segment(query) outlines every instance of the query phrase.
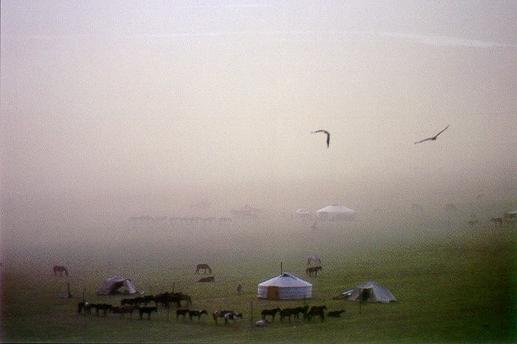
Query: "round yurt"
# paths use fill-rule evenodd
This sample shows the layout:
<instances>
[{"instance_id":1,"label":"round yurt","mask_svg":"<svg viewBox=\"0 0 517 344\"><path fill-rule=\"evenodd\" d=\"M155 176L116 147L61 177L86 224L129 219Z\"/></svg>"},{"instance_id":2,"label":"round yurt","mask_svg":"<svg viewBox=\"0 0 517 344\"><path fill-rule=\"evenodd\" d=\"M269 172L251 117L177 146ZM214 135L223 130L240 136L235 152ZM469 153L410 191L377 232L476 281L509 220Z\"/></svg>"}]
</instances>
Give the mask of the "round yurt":
<instances>
[{"instance_id":1,"label":"round yurt","mask_svg":"<svg viewBox=\"0 0 517 344\"><path fill-rule=\"evenodd\" d=\"M335 205L330 205L321 209L316 212L319 219L329 221L334 221L351 220L355 219L356 211L348 208L341 205L333 204Z\"/></svg>"},{"instance_id":2,"label":"round yurt","mask_svg":"<svg viewBox=\"0 0 517 344\"><path fill-rule=\"evenodd\" d=\"M312 284L290 273L285 272L280 275L265 281L258 284L258 292L257 297L261 299L276 300L286 300L307 299L312 297Z\"/></svg>"}]
</instances>

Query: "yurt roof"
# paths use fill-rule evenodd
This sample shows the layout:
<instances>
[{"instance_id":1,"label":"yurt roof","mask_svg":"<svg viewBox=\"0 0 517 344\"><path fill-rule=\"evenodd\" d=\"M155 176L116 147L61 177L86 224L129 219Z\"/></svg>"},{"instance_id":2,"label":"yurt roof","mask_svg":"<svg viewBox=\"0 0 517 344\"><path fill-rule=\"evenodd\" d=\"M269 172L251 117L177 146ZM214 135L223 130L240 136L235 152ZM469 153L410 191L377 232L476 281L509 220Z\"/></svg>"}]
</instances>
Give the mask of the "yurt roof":
<instances>
[{"instance_id":1,"label":"yurt roof","mask_svg":"<svg viewBox=\"0 0 517 344\"><path fill-rule=\"evenodd\" d=\"M268 287L272 286L279 287L311 287L312 284L288 272L281 273L281 275L274 277L259 284L259 286L263 286Z\"/></svg>"},{"instance_id":2,"label":"yurt roof","mask_svg":"<svg viewBox=\"0 0 517 344\"><path fill-rule=\"evenodd\" d=\"M317 213L349 213L347 214L355 213L355 211L354 210L341 205L339 205L333 204L335 205L330 205L321 209L318 210Z\"/></svg>"}]
</instances>

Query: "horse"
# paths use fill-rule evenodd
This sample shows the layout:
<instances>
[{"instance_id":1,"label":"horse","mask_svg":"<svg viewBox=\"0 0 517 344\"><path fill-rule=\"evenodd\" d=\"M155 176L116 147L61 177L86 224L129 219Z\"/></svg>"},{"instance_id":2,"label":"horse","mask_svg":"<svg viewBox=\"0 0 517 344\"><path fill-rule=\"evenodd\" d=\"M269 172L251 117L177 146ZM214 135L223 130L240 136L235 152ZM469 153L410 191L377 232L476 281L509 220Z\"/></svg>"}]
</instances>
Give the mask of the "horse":
<instances>
[{"instance_id":1,"label":"horse","mask_svg":"<svg viewBox=\"0 0 517 344\"><path fill-rule=\"evenodd\" d=\"M89 303L85 301L82 301L78 303L78 309L77 307L78 313L79 314L81 314L84 310L85 314L87 311L87 307L89 310Z\"/></svg>"},{"instance_id":2,"label":"horse","mask_svg":"<svg viewBox=\"0 0 517 344\"><path fill-rule=\"evenodd\" d=\"M211 277L205 277L198 280L198 282L215 282L215 277L213 276L209 276Z\"/></svg>"},{"instance_id":3,"label":"horse","mask_svg":"<svg viewBox=\"0 0 517 344\"><path fill-rule=\"evenodd\" d=\"M133 298L129 299L121 299L120 303L121 305L122 306L127 305L131 305L133 306L138 304L138 302L137 302L139 298Z\"/></svg>"},{"instance_id":4,"label":"horse","mask_svg":"<svg viewBox=\"0 0 517 344\"><path fill-rule=\"evenodd\" d=\"M124 306L117 307L119 306L113 306L111 310L113 314L121 314L121 317L125 315L123 314L129 313L131 319L133 311L137 309L139 307L135 306L128 306L124 305Z\"/></svg>"},{"instance_id":5,"label":"horse","mask_svg":"<svg viewBox=\"0 0 517 344\"><path fill-rule=\"evenodd\" d=\"M317 255L311 255L307 257L307 266L311 266L313 264L317 266L321 266L321 258Z\"/></svg>"},{"instance_id":6,"label":"horse","mask_svg":"<svg viewBox=\"0 0 517 344\"><path fill-rule=\"evenodd\" d=\"M203 273L207 273L207 270L209 274L212 274L212 270L208 264L198 264L196 267L196 274L200 273L200 270L203 270Z\"/></svg>"},{"instance_id":7,"label":"horse","mask_svg":"<svg viewBox=\"0 0 517 344\"><path fill-rule=\"evenodd\" d=\"M190 314L190 313L189 309L177 309L176 312L176 318L178 321L179 316L183 316L184 320L186 316Z\"/></svg>"},{"instance_id":8,"label":"horse","mask_svg":"<svg viewBox=\"0 0 517 344\"><path fill-rule=\"evenodd\" d=\"M282 322L284 318L287 317L288 317L289 323L291 320L291 316L295 316L295 318L297 318L299 313L298 308L285 308L280 311L280 319Z\"/></svg>"},{"instance_id":9,"label":"horse","mask_svg":"<svg viewBox=\"0 0 517 344\"><path fill-rule=\"evenodd\" d=\"M65 266L61 266L55 265L53 268L54 277L59 275L61 277L63 276L63 272L68 278L68 272Z\"/></svg>"},{"instance_id":10,"label":"horse","mask_svg":"<svg viewBox=\"0 0 517 344\"><path fill-rule=\"evenodd\" d=\"M181 306L181 301L186 301L187 306L191 305L192 303L191 297L189 295L181 293L182 292L174 293L164 292L166 293L159 294L154 297L154 302L155 300L156 305L161 304L165 307L169 307L170 302L171 303L175 303L178 308L182 307Z\"/></svg>"},{"instance_id":11,"label":"horse","mask_svg":"<svg viewBox=\"0 0 517 344\"><path fill-rule=\"evenodd\" d=\"M192 321L193 317L197 317L199 321L200 320L202 315L204 314L208 315L207 311L205 310L190 310L189 313L190 321L191 319Z\"/></svg>"},{"instance_id":12,"label":"horse","mask_svg":"<svg viewBox=\"0 0 517 344\"><path fill-rule=\"evenodd\" d=\"M153 295L148 295L141 298L141 303L142 303L147 306L147 304L151 302L155 302L156 305L155 296Z\"/></svg>"},{"instance_id":13,"label":"horse","mask_svg":"<svg viewBox=\"0 0 517 344\"><path fill-rule=\"evenodd\" d=\"M148 320L150 320L151 313L153 312L157 312L157 308L156 306L152 307L145 306L143 307L139 307L138 309L141 321L143 317L144 312L145 314L146 312L148 316Z\"/></svg>"},{"instance_id":14,"label":"horse","mask_svg":"<svg viewBox=\"0 0 517 344\"><path fill-rule=\"evenodd\" d=\"M306 315L306 317L309 321L311 320L313 316L320 316L322 322L323 320L324 322L324 310L326 310L327 309L325 305L321 306L312 306L309 311Z\"/></svg>"},{"instance_id":15,"label":"horse","mask_svg":"<svg viewBox=\"0 0 517 344\"><path fill-rule=\"evenodd\" d=\"M221 310L213 312L213 318L216 324L217 324L217 318L224 318L225 322L225 326L228 322L228 320L234 320L237 318L241 318L242 320L242 314L231 310Z\"/></svg>"},{"instance_id":16,"label":"horse","mask_svg":"<svg viewBox=\"0 0 517 344\"><path fill-rule=\"evenodd\" d=\"M317 277L318 272L322 270L322 267L320 266L316 266L314 267L308 267L306 270L306 274L309 276L315 275L313 276Z\"/></svg>"},{"instance_id":17,"label":"horse","mask_svg":"<svg viewBox=\"0 0 517 344\"><path fill-rule=\"evenodd\" d=\"M275 308L273 309L267 309L262 311L261 313L261 317L264 321L266 318L266 316L270 316L272 317L272 321L274 321L274 320L276 313L280 312L282 310L279 308Z\"/></svg>"},{"instance_id":18,"label":"horse","mask_svg":"<svg viewBox=\"0 0 517 344\"><path fill-rule=\"evenodd\" d=\"M96 307L96 315L99 316L99 311L103 310L103 316L106 316L108 311L111 311L113 306L109 304L97 304Z\"/></svg>"},{"instance_id":19,"label":"horse","mask_svg":"<svg viewBox=\"0 0 517 344\"><path fill-rule=\"evenodd\" d=\"M340 315L346 311L344 310L340 310L336 311L329 311L327 314L328 317L337 317L335 318L342 316Z\"/></svg>"}]
</instances>

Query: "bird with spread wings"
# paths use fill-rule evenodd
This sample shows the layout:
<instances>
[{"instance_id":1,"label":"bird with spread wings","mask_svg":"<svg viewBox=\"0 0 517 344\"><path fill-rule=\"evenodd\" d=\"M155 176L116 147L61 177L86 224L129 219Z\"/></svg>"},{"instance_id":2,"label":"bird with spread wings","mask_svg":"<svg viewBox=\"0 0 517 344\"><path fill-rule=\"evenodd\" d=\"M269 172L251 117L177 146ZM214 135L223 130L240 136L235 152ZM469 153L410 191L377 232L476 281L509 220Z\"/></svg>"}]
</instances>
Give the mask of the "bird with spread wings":
<instances>
[{"instance_id":1,"label":"bird with spread wings","mask_svg":"<svg viewBox=\"0 0 517 344\"><path fill-rule=\"evenodd\" d=\"M327 136L326 145L327 143L327 148L329 148L330 142L330 133L326 130L321 129L319 130L318 130L311 132L313 134L318 133L322 132L320 133L325 133Z\"/></svg>"},{"instance_id":2,"label":"bird with spread wings","mask_svg":"<svg viewBox=\"0 0 517 344\"><path fill-rule=\"evenodd\" d=\"M418 144L427 141L435 141L439 135L443 133L449 126L448 124L445 128L435 135L431 137L415 142L415 144Z\"/></svg>"}]
</instances>

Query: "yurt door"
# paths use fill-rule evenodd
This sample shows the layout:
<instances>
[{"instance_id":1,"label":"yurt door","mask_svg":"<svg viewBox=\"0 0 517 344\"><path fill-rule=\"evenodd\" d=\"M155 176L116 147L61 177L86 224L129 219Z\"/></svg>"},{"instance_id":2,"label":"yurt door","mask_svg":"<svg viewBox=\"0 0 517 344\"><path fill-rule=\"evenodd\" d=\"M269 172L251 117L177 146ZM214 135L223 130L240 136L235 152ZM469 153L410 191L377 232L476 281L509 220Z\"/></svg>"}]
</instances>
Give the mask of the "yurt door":
<instances>
[{"instance_id":1,"label":"yurt door","mask_svg":"<svg viewBox=\"0 0 517 344\"><path fill-rule=\"evenodd\" d=\"M274 300L278 300L279 298L279 289L278 287L270 286L272 287L268 287L267 292L267 299Z\"/></svg>"}]
</instances>

